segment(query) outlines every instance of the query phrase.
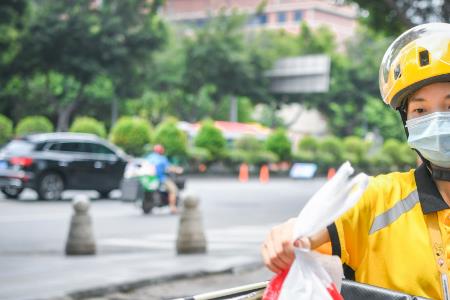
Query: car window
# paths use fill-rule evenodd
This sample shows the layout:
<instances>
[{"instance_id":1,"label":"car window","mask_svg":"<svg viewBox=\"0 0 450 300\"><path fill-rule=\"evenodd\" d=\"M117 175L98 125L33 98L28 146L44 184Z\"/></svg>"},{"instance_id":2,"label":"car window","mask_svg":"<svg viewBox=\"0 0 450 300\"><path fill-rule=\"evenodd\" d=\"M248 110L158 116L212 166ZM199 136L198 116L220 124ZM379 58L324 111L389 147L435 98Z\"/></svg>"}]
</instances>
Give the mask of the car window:
<instances>
[{"instance_id":1,"label":"car window","mask_svg":"<svg viewBox=\"0 0 450 300\"><path fill-rule=\"evenodd\" d=\"M87 148L90 153L101 154L115 154L114 151L113 151L107 147L101 144L91 143L87 143Z\"/></svg>"},{"instance_id":2,"label":"car window","mask_svg":"<svg viewBox=\"0 0 450 300\"><path fill-rule=\"evenodd\" d=\"M86 148L87 148L85 143L73 142L64 142L66 143L61 143L60 142L58 151L71 152L88 152Z\"/></svg>"},{"instance_id":3,"label":"car window","mask_svg":"<svg viewBox=\"0 0 450 300\"><path fill-rule=\"evenodd\" d=\"M21 154L28 153L34 150L35 146L35 144L25 140L21 140L17 139L19 140L12 140L1 149L1 152L15 154Z\"/></svg>"},{"instance_id":4,"label":"car window","mask_svg":"<svg viewBox=\"0 0 450 300\"><path fill-rule=\"evenodd\" d=\"M58 143L52 143L48 148L48 150L57 151L61 150L60 149L60 145L62 144Z\"/></svg>"}]
</instances>

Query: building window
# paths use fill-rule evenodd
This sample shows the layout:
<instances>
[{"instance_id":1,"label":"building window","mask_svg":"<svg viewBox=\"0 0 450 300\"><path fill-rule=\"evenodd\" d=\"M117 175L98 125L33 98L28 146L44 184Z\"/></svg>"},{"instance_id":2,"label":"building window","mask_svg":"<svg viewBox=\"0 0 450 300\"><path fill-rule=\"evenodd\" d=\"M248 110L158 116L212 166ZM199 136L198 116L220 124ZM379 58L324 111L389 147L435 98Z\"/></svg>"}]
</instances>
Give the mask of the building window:
<instances>
[{"instance_id":1,"label":"building window","mask_svg":"<svg viewBox=\"0 0 450 300\"><path fill-rule=\"evenodd\" d=\"M302 11L298 10L294 12L294 19L297 23L298 22L302 20Z\"/></svg>"},{"instance_id":2,"label":"building window","mask_svg":"<svg viewBox=\"0 0 450 300\"><path fill-rule=\"evenodd\" d=\"M286 12L278 12L277 17L278 23L282 23L286 22Z\"/></svg>"},{"instance_id":3,"label":"building window","mask_svg":"<svg viewBox=\"0 0 450 300\"><path fill-rule=\"evenodd\" d=\"M258 19L258 23L261 24L266 24L267 22L267 15L265 14L261 14L257 16Z\"/></svg>"},{"instance_id":4,"label":"building window","mask_svg":"<svg viewBox=\"0 0 450 300\"><path fill-rule=\"evenodd\" d=\"M201 27L203 27L205 25L206 21L206 19L197 19L194 21L196 26Z\"/></svg>"}]
</instances>

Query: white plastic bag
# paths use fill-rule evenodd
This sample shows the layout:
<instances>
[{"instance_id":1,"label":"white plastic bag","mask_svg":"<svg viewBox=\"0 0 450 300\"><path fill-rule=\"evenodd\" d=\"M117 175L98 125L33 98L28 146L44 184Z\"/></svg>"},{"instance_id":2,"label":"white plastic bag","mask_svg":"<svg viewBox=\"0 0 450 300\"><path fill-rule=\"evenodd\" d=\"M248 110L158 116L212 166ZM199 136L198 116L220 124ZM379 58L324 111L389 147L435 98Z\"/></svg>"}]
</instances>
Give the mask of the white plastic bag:
<instances>
[{"instance_id":1,"label":"white plastic bag","mask_svg":"<svg viewBox=\"0 0 450 300\"><path fill-rule=\"evenodd\" d=\"M293 241L303 237L310 237L325 228L350 208L354 206L366 188L369 180L368 176L362 173L359 174L352 179L350 177L354 171L349 162L345 162L339 169L333 178L324 185L308 202L298 216L295 224ZM335 284L328 273L320 262L319 257L322 255L324 260L335 260L328 263L339 269L342 275L342 266L339 260L332 257L312 252L306 249L296 249L296 257L282 285L278 299L282 300L303 299L321 300L324 299L342 299ZM335 283L340 287L340 282Z\"/></svg>"}]
</instances>

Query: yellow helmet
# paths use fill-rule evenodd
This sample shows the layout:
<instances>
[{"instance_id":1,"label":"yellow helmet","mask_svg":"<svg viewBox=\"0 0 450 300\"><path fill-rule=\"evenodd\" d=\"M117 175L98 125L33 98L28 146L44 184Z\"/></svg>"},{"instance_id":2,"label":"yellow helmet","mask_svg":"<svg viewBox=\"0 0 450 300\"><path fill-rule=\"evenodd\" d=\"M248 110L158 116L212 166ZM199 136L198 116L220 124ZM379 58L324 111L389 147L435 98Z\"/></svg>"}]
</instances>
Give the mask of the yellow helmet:
<instances>
[{"instance_id":1,"label":"yellow helmet","mask_svg":"<svg viewBox=\"0 0 450 300\"><path fill-rule=\"evenodd\" d=\"M430 23L417 26L407 31L398 37L390 46L386 52L381 63L379 73L379 85L381 94L384 102L395 109L399 107L405 99L409 95L424 86L436 82L441 82L450 81L450 23Z\"/></svg>"}]
</instances>

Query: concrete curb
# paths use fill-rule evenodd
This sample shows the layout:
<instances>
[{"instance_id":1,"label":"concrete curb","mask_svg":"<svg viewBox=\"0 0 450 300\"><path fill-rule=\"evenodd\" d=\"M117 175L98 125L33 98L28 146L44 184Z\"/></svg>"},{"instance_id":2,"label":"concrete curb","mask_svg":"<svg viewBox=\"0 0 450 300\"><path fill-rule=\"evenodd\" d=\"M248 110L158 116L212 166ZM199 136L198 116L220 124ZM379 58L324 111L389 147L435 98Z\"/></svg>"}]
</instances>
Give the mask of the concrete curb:
<instances>
[{"instance_id":1,"label":"concrete curb","mask_svg":"<svg viewBox=\"0 0 450 300\"><path fill-rule=\"evenodd\" d=\"M113 284L106 286L102 286L71 292L62 297L51 298L47 300L80 300L88 298L102 297L108 294L117 293L126 293L136 289L158 284L163 282L167 282L185 279L191 279L214 275L227 274L238 274L243 272L252 271L263 266L261 262L254 261L218 270L210 271L204 271L200 270L198 271L184 272L144 279L138 279L117 284Z\"/></svg>"}]
</instances>

